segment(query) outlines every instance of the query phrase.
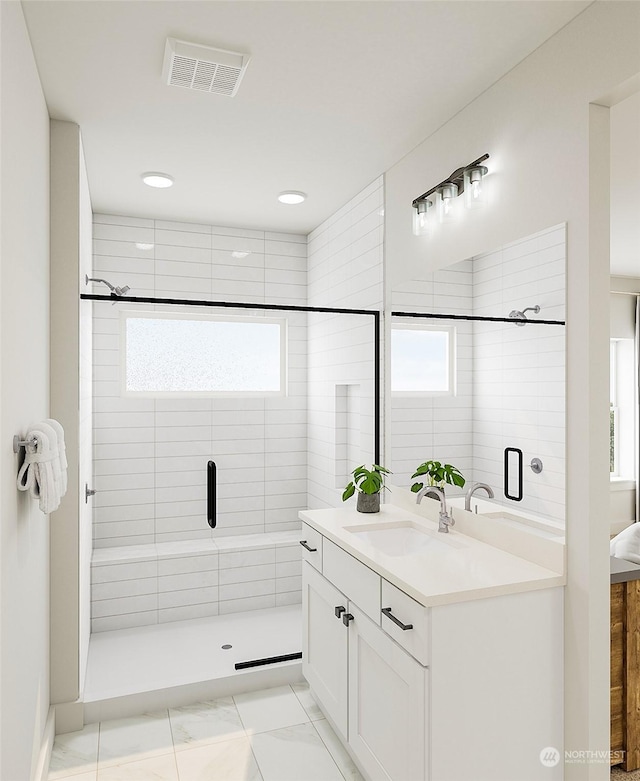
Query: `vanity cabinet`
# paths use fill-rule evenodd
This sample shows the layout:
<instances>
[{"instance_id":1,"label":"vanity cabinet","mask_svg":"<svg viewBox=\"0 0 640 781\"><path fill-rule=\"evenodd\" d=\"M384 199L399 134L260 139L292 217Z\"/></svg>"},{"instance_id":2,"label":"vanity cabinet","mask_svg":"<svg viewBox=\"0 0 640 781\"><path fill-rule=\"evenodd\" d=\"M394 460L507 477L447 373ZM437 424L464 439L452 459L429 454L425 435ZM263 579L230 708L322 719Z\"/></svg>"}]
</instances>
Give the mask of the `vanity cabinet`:
<instances>
[{"instance_id":1,"label":"vanity cabinet","mask_svg":"<svg viewBox=\"0 0 640 781\"><path fill-rule=\"evenodd\" d=\"M561 586L504 594L487 593L483 596L425 606L401 589L401 582L391 583L384 568L381 574L317 531L308 560L303 563L303 672L316 699L368 781L514 781L562 781L563 762L552 768L541 765L541 752L551 746L563 751L563 594ZM306 529L302 539L312 538Z\"/></svg>"},{"instance_id":2,"label":"vanity cabinet","mask_svg":"<svg viewBox=\"0 0 640 781\"><path fill-rule=\"evenodd\" d=\"M319 702L372 781L406 781L425 778L427 670L406 652L351 600L308 563L303 563L303 610L305 617L303 641L303 673ZM360 595L369 604L380 601L380 577L341 550L346 557L339 575L348 581L362 568L368 587ZM363 588L362 579L355 579L356 588Z\"/></svg>"},{"instance_id":3,"label":"vanity cabinet","mask_svg":"<svg viewBox=\"0 0 640 781\"><path fill-rule=\"evenodd\" d=\"M348 673L348 743L369 777L373 781L424 779L426 763L426 736L427 670L395 643L386 633L352 604L349 609L354 617L349 630Z\"/></svg>"},{"instance_id":4,"label":"vanity cabinet","mask_svg":"<svg viewBox=\"0 0 640 781\"><path fill-rule=\"evenodd\" d=\"M341 618L348 613L348 599L307 562L303 561L303 611L305 618L303 633L303 673L309 684L337 729L346 737L348 716L347 701L348 694L347 683L348 629Z\"/></svg>"}]
</instances>

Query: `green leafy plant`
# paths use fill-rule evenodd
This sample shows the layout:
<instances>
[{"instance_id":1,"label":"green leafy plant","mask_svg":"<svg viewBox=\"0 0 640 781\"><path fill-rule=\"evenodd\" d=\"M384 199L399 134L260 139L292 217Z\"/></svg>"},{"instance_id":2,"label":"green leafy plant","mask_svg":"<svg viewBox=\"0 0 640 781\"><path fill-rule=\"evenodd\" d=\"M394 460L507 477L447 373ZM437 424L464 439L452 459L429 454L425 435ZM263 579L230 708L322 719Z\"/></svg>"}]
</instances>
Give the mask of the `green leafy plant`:
<instances>
[{"instance_id":1,"label":"green leafy plant","mask_svg":"<svg viewBox=\"0 0 640 781\"><path fill-rule=\"evenodd\" d=\"M373 464L371 471L362 465L353 470L353 479L346 487L342 495L342 500L347 501L357 490L365 494L371 495L379 493L385 488L384 481L385 475L392 473L383 466Z\"/></svg>"},{"instance_id":2,"label":"green leafy plant","mask_svg":"<svg viewBox=\"0 0 640 781\"><path fill-rule=\"evenodd\" d=\"M412 476L412 479L423 477L427 480L420 482L416 482L411 485L411 491L415 493L419 492L425 485L443 488L445 484L455 485L462 488L465 484L465 479L458 469L454 466L449 464L443 464L439 461L429 460L418 466L415 472Z\"/></svg>"}]
</instances>

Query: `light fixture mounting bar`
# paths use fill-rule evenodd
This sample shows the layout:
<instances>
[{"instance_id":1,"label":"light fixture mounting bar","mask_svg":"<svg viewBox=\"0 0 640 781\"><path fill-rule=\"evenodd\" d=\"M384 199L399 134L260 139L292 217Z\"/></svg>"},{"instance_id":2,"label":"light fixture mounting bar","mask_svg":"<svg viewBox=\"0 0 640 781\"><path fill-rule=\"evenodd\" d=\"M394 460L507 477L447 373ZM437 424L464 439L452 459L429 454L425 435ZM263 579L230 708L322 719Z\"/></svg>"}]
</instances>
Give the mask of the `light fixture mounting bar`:
<instances>
[{"instance_id":1,"label":"light fixture mounting bar","mask_svg":"<svg viewBox=\"0 0 640 781\"><path fill-rule=\"evenodd\" d=\"M446 184L456 184L458 187L458 194L462 194L464 190L464 171L482 164L491 156L487 153L465 166L459 168L454 171L444 180L422 194L413 200L412 205L415 209L420 201L423 201L433 194L441 187Z\"/></svg>"}]
</instances>

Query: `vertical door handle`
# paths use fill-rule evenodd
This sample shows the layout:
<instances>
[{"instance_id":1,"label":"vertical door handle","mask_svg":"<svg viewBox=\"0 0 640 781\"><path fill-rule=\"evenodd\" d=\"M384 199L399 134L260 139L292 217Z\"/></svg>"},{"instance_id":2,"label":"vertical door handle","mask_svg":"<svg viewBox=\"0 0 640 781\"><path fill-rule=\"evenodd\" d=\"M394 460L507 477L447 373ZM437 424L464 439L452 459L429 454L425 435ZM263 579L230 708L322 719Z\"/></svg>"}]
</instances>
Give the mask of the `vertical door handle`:
<instances>
[{"instance_id":1,"label":"vertical door handle","mask_svg":"<svg viewBox=\"0 0 640 781\"><path fill-rule=\"evenodd\" d=\"M217 523L216 514L217 492L217 470L215 462L210 460L207 465L207 520L210 527L215 528Z\"/></svg>"},{"instance_id":2,"label":"vertical door handle","mask_svg":"<svg viewBox=\"0 0 640 781\"><path fill-rule=\"evenodd\" d=\"M523 454L520 448L507 447L504 451L504 494L506 498L515 501L521 501L523 498ZM509 485L510 481L509 477L510 465L510 453L516 453L518 464L518 488L516 494L511 494Z\"/></svg>"}]
</instances>

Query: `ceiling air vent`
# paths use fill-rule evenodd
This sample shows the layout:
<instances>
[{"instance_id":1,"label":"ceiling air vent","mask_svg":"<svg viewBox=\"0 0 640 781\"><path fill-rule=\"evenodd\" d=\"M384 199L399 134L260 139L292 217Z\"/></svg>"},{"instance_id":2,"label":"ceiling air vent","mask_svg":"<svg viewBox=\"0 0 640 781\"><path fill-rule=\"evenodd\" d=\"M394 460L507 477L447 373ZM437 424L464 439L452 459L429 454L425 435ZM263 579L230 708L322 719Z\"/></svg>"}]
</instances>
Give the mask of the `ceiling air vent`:
<instances>
[{"instance_id":1,"label":"ceiling air vent","mask_svg":"<svg viewBox=\"0 0 640 781\"><path fill-rule=\"evenodd\" d=\"M234 97L237 91L250 59L249 55L194 44L168 37L166 44L163 71L163 77L168 85Z\"/></svg>"}]
</instances>

